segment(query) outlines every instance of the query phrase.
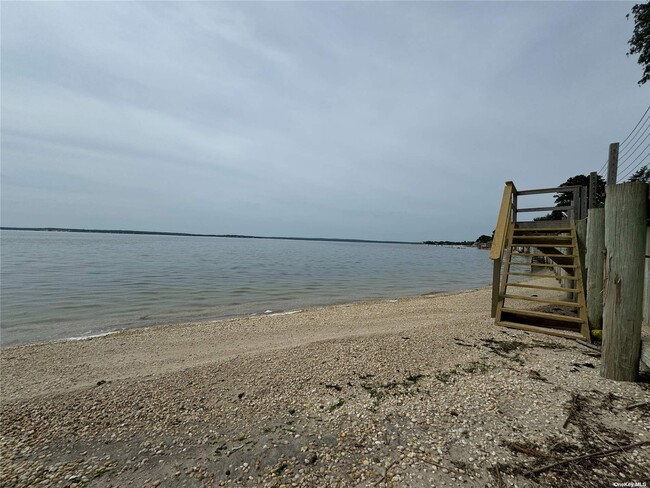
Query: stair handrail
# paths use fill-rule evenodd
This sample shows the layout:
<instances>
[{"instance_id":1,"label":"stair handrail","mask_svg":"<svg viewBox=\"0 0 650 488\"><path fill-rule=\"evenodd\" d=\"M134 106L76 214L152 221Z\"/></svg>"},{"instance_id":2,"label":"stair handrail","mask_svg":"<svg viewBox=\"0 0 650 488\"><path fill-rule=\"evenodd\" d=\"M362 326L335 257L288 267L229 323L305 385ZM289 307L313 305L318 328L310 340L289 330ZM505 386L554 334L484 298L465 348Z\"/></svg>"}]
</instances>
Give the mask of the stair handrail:
<instances>
[{"instance_id":1,"label":"stair handrail","mask_svg":"<svg viewBox=\"0 0 650 488\"><path fill-rule=\"evenodd\" d=\"M512 209L517 193L517 191L512 181L506 181L496 227L490 253L490 259L493 260L501 259L505 246L508 228L509 225L512 219Z\"/></svg>"},{"instance_id":2,"label":"stair handrail","mask_svg":"<svg viewBox=\"0 0 650 488\"><path fill-rule=\"evenodd\" d=\"M572 195L570 204L565 206L552 206L525 208L516 208L517 213L523 212L562 211L567 211L568 220L579 220L586 218L587 208L587 187L576 185L572 186L550 188L544 188L528 190L522 190L515 192L519 196L523 196L544 194L553 193L569 193Z\"/></svg>"}]
</instances>

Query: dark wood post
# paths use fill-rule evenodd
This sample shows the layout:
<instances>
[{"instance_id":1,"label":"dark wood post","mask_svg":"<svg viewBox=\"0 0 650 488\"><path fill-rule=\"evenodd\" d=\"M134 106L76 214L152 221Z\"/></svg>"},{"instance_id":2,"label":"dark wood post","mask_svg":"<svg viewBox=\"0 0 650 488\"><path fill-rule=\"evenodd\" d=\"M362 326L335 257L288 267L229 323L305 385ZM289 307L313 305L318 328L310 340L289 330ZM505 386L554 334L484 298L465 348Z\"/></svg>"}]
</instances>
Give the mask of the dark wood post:
<instances>
[{"instance_id":1,"label":"dark wood post","mask_svg":"<svg viewBox=\"0 0 650 488\"><path fill-rule=\"evenodd\" d=\"M648 185L640 182L630 182L621 184L608 186L605 208L605 240L606 252L604 288L605 294L601 375L606 378L621 381L635 381L638 373L640 352L643 299Z\"/></svg>"},{"instance_id":2,"label":"dark wood post","mask_svg":"<svg viewBox=\"0 0 650 488\"><path fill-rule=\"evenodd\" d=\"M608 166L607 181L607 185L615 185L617 182L618 158L619 150L619 143L611 143L609 147Z\"/></svg>"},{"instance_id":3,"label":"dark wood post","mask_svg":"<svg viewBox=\"0 0 650 488\"><path fill-rule=\"evenodd\" d=\"M598 185L598 172L591 172L589 176L588 200L588 209L595 208L596 204L596 200Z\"/></svg>"},{"instance_id":4,"label":"dark wood post","mask_svg":"<svg viewBox=\"0 0 650 488\"><path fill-rule=\"evenodd\" d=\"M580 200L580 188L574 188L570 191L572 191L572 206L571 204L572 209L570 210L569 219L576 221L580 219L580 211L581 207Z\"/></svg>"}]
</instances>

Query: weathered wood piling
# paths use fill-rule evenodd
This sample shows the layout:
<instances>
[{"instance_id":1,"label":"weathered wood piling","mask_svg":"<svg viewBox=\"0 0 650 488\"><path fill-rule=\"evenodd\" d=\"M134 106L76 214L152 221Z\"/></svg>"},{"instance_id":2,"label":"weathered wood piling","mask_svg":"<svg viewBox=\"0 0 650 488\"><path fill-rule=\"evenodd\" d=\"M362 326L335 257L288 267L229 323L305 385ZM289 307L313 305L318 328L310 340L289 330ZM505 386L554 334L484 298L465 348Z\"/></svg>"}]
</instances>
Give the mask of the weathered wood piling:
<instances>
[{"instance_id":1,"label":"weathered wood piling","mask_svg":"<svg viewBox=\"0 0 650 488\"><path fill-rule=\"evenodd\" d=\"M635 381L638 373L639 364L644 285L644 263L646 246L648 185L640 182L630 182L617 185L608 185L605 207L605 241L606 255L604 271L604 286L603 337L601 375L605 378L622 381Z\"/></svg>"},{"instance_id":2,"label":"weathered wood piling","mask_svg":"<svg viewBox=\"0 0 650 488\"><path fill-rule=\"evenodd\" d=\"M603 311L603 277L605 245L605 208L593 208L588 211L587 234L587 247L586 258L587 282L586 291L587 307L590 330L597 330L602 329Z\"/></svg>"}]
</instances>

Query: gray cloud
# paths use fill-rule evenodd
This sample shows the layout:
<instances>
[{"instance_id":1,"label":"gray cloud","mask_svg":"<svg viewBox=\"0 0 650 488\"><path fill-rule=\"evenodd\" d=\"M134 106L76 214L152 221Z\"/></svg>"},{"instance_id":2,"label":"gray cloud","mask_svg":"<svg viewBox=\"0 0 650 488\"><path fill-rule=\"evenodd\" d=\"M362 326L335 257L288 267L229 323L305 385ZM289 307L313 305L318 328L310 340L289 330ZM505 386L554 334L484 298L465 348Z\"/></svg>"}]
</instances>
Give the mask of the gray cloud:
<instances>
[{"instance_id":1,"label":"gray cloud","mask_svg":"<svg viewBox=\"0 0 650 488\"><path fill-rule=\"evenodd\" d=\"M633 24L624 18L633 3L5 3L2 8L2 225L120 228L173 231L413 240L474 238L493 229L504 181L513 179L520 188L555 186L571 175L600 169L609 143L626 136L648 103L647 88L637 87L640 70L634 59L624 56Z\"/></svg>"}]
</instances>

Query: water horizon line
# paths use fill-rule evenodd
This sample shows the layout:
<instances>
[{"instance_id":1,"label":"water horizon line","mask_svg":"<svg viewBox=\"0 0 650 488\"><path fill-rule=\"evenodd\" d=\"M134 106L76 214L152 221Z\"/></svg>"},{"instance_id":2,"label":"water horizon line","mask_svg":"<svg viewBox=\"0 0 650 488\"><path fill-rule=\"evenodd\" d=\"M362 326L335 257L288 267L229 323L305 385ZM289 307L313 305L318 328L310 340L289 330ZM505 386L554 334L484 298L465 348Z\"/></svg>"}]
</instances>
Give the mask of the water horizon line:
<instances>
[{"instance_id":1,"label":"water horizon line","mask_svg":"<svg viewBox=\"0 0 650 488\"><path fill-rule=\"evenodd\" d=\"M328 242L374 243L381 244L400 244L417 245L424 244L425 241L418 241L375 240L367 239L342 238L304 237L280 236L265 236L234 234L207 234L178 232L150 231L119 229L95 229L75 228L53 227L30 227L0 226L0 230L25 231L56 232L108 234L166 236L189 237L228 238L253 239L286 240L305 241Z\"/></svg>"}]
</instances>

